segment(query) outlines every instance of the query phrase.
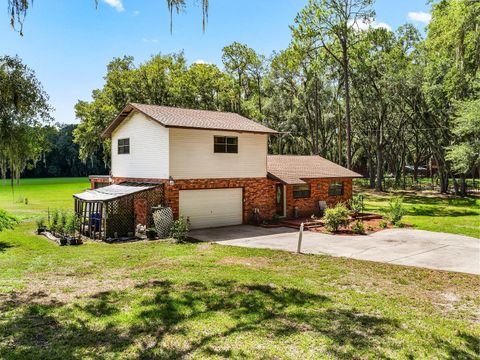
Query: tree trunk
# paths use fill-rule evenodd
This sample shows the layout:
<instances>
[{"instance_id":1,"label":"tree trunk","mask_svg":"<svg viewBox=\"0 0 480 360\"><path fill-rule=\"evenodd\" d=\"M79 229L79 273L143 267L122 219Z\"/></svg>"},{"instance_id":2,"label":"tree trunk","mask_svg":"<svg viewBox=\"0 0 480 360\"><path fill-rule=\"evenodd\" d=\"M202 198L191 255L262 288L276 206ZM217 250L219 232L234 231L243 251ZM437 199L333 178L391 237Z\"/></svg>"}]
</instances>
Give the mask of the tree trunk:
<instances>
[{"instance_id":1,"label":"tree trunk","mask_svg":"<svg viewBox=\"0 0 480 360\"><path fill-rule=\"evenodd\" d=\"M352 168L352 160L351 156L352 152L351 147L351 128L350 105L350 82L348 50L347 42L346 38L341 41L342 49L342 56L344 81L345 101L345 107L346 129L346 148L347 166L348 170Z\"/></svg>"},{"instance_id":2,"label":"tree trunk","mask_svg":"<svg viewBox=\"0 0 480 360\"><path fill-rule=\"evenodd\" d=\"M379 146L376 151L377 157L376 179L375 190L378 191L383 191L383 187L382 183L383 177L383 160L384 162L383 155L383 149Z\"/></svg>"},{"instance_id":3,"label":"tree trunk","mask_svg":"<svg viewBox=\"0 0 480 360\"><path fill-rule=\"evenodd\" d=\"M371 154L368 154L367 167L368 165L369 173L369 187L372 189L376 188L375 187L375 169L373 160Z\"/></svg>"},{"instance_id":4,"label":"tree trunk","mask_svg":"<svg viewBox=\"0 0 480 360\"><path fill-rule=\"evenodd\" d=\"M467 195L467 191L466 178L464 174L461 175L460 191L460 195L463 197L465 197Z\"/></svg>"}]
</instances>

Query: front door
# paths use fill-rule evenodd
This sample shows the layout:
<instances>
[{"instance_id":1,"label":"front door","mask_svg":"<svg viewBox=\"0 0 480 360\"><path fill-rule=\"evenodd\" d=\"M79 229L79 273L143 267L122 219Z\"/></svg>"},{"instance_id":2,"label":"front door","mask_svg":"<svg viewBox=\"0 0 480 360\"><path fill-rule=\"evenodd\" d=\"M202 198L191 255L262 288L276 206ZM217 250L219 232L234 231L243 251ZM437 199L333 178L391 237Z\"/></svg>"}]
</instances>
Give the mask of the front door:
<instances>
[{"instance_id":1,"label":"front door","mask_svg":"<svg viewBox=\"0 0 480 360\"><path fill-rule=\"evenodd\" d=\"M284 188L283 184L276 184L276 214L280 216L284 216Z\"/></svg>"}]
</instances>

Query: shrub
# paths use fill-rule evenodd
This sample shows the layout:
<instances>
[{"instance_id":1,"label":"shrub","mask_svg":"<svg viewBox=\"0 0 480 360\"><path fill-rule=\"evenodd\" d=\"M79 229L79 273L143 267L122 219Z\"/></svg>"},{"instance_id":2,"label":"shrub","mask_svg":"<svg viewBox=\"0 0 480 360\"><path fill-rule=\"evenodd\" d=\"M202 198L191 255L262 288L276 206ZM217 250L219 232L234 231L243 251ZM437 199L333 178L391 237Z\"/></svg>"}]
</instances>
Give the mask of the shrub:
<instances>
[{"instance_id":1,"label":"shrub","mask_svg":"<svg viewBox=\"0 0 480 360\"><path fill-rule=\"evenodd\" d=\"M170 236L179 242L182 242L186 240L189 229L189 221L182 216L178 219L173 222L170 229Z\"/></svg>"},{"instance_id":2,"label":"shrub","mask_svg":"<svg viewBox=\"0 0 480 360\"><path fill-rule=\"evenodd\" d=\"M388 223L386 222L388 221L382 220L379 222L379 226L382 230L383 229L387 228Z\"/></svg>"},{"instance_id":3,"label":"shrub","mask_svg":"<svg viewBox=\"0 0 480 360\"><path fill-rule=\"evenodd\" d=\"M39 233L45 230L46 228L46 219L43 217L41 217L36 219L37 231Z\"/></svg>"},{"instance_id":4,"label":"shrub","mask_svg":"<svg viewBox=\"0 0 480 360\"><path fill-rule=\"evenodd\" d=\"M157 237L157 233L156 228L152 227L153 228L148 228L146 231L146 235L149 240L153 240Z\"/></svg>"},{"instance_id":5,"label":"shrub","mask_svg":"<svg viewBox=\"0 0 480 360\"><path fill-rule=\"evenodd\" d=\"M79 219L76 215L72 214L70 214L65 216L66 220L64 228L64 232L68 235L70 236L75 237L77 231L79 227Z\"/></svg>"},{"instance_id":6,"label":"shrub","mask_svg":"<svg viewBox=\"0 0 480 360\"><path fill-rule=\"evenodd\" d=\"M364 196L361 194L360 194L352 197L352 198L350 201L350 207L353 212L359 214L357 213L362 213L364 210Z\"/></svg>"},{"instance_id":7,"label":"shrub","mask_svg":"<svg viewBox=\"0 0 480 360\"><path fill-rule=\"evenodd\" d=\"M59 213L59 217L56 231L60 234L64 234L66 231L66 226L68 218L68 216L66 212L64 211L60 211Z\"/></svg>"},{"instance_id":8,"label":"shrub","mask_svg":"<svg viewBox=\"0 0 480 360\"><path fill-rule=\"evenodd\" d=\"M351 226L351 229L353 233L358 234L364 234L365 232L365 228L363 222L360 220L358 220L354 222L353 223Z\"/></svg>"},{"instance_id":9,"label":"shrub","mask_svg":"<svg viewBox=\"0 0 480 360\"><path fill-rule=\"evenodd\" d=\"M389 219L391 223L395 225L399 223L406 212L404 207L403 204L403 199L400 197L393 197L389 202L389 206L387 212L388 219Z\"/></svg>"},{"instance_id":10,"label":"shrub","mask_svg":"<svg viewBox=\"0 0 480 360\"><path fill-rule=\"evenodd\" d=\"M272 216L272 218L271 222L274 224L275 224L279 223L280 219L280 216L278 214L274 213Z\"/></svg>"},{"instance_id":11,"label":"shrub","mask_svg":"<svg viewBox=\"0 0 480 360\"><path fill-rule=\"evenodd\" d=\"M332 232L336 232L341 227L348 225L349 219L349 211L344 204L338 203L334 208L330 208L326 209L324 217L325 225L328 230Z\"/></svg>"},{"instance_id":12,"label":"shrub","mask_svg":"<svg viewBox=\"0 0 480 360\"><path fill-rule=\"evenodd\" d=\"M54 233L57 231L59 222L60 214L58 209L54 209L51 217L49 227L50 231Z\"/></svg>"},{"instance_id":13,"label":"shrub","mask_svg":"<svg viewBox=\"0 0 480 360\"><path fill-rule=\"evenodd\" d=\"M11 229L18 223L18 219L14 216L1 209L0 210L0 231L2 231L6 229Z\"/></svg>"}]
</instances>

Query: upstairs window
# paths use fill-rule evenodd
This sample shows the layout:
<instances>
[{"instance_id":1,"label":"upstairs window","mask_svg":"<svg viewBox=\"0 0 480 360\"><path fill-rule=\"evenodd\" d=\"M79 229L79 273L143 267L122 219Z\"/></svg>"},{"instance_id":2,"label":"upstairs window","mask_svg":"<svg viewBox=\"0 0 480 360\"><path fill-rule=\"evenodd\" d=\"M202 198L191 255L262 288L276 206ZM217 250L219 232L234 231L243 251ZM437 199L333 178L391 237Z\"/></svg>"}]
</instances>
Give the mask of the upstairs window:
<instances>
[{"instance_id":1,"label":"upstairs window","mask_svg":"<svg viewBox=\"0 0 480 360\"><path fill-rule=\"evenodd\" d=\"M238 153L238 137L216 136L214 136L214 153Z\"/></svg>"},{"instance_id":2,"label":"upstairs window","mask_svg":"<svg viewBox=\"0 0 480 360\"><path fill-rule=\"evenodd\" d=\"M303 184L299 185L293 185L293 197L296 198L309 198L310 196L310 185L306 184Z\"/></svg>"},{"instance_id":3,"label":"upstairs window","mask_svg":"<svg viewBox=\"0 0 480 360\"><path fill-rule=\"evenodd\" d=\"M127 139L118 139L118 154L128 154L130 153L130 149L129 138L125 138Z\"/></svg>"},{"instance_id":4,"label":"upstairs window","mask_svg":"<svg viewBox=\"0 0 480 360\"><path fill-rule=\"evenodd\" d=\"M344 193L344 187L343 182L331 182L329 185L329 196L342 196Z\"/></svg>"}]
</instances>

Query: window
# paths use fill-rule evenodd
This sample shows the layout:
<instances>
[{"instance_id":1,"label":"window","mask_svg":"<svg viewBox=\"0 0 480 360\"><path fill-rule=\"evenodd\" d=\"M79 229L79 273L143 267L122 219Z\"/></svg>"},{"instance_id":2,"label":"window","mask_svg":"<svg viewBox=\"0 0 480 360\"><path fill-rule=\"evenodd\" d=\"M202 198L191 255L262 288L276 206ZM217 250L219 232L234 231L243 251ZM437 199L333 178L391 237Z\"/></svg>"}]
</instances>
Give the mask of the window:
<instances>
[{"instance_id":1,"label":"window","mask_svg":"<svg viewBox=\"0 0 480 360\"><path fill-rule=\"evenodd\" d=\"M215 136L214 136L214 152L217 153L238 153L238 137Z\"/></svg>"},{"instance_id":2,"label":"window","mask_svg":"<svg viewBox=\"0 0 480 360\"><path fill-rule=\"evenodd\" d=\"M331 182L329 185L329 196L342 196L344 193L344 189L343 182Z\"/></svg>"},{"instance_id":3,"label":"window","mask_svg":"<svg viewBox=\"0 0 480 360\"><path fill-rule=\"evenodd\" d=\"M293 197L296 198L306 198L310 197L310 186L307 184L304 184L300 185L293 185Z\"/></svg>"},{"instance_id":4,"label":"window","mask_svg":"<svg viewBox=\"0 0 480 360\"><path fill-rule=\"evenodd\" d=\"M129 154L130 152L129 138L125 139L118 139L118 154Z\"/></svg>"}]
</instances>

